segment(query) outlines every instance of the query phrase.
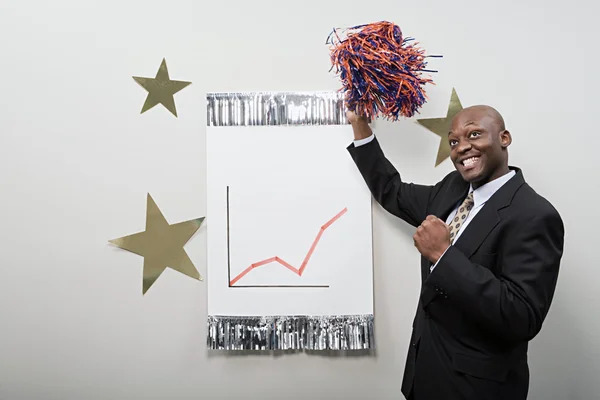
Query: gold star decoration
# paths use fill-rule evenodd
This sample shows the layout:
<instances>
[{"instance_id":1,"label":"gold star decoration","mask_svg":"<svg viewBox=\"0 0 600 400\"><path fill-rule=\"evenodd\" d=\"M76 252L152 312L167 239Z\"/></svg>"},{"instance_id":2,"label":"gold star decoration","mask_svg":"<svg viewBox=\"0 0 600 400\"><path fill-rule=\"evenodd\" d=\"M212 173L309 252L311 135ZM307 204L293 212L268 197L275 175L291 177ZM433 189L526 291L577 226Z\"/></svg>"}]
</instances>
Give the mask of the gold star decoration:
<instances>
[{"instance_id":1,"label":"gold star decoration","mask_svg":"<svg viewBox=\"0 0 600 400\"><path fill-rule=\"evenodd\" d=\"M148 110L159 104L161 104L177 118L177 113L173 95L175 94L192 83L191 82L170 80L165 58L163 58L162 62L157 72L155 78L133 77L134 80L148 92L146 99L141 111L143 113Z\"/></svg>"},{"instance_id":2,"label":"gold star decoration","mask_svg":"<svg viewBox=\"0 0 600 400\"><path fill-rule=\"evenodd\" d=\"M198 280L202 279L183 247L203 223L205 217L190 220L171 225L167 221L149 193L147 196L146 227L145 231L108 241L119 247L144 257L143 274L143 294L145 294L168 266L181 273Z\"/></svg>"},{"instance_id":3,"label":"gold star decoration","mask_svg":"<svg viewBox=\"0 0 600 400\"><path fill-rule=\"evenodd\" d=\"M435 165L436 167L447 158L450 156L450 148L447 137L451 127L452 120L457 113L463 108L457 94L455 89L453 88L451 97L446 117L442 118L438 118L418 119L417 122L432 132L440 136L440 142Z\"/></svg>"}]
</instances>

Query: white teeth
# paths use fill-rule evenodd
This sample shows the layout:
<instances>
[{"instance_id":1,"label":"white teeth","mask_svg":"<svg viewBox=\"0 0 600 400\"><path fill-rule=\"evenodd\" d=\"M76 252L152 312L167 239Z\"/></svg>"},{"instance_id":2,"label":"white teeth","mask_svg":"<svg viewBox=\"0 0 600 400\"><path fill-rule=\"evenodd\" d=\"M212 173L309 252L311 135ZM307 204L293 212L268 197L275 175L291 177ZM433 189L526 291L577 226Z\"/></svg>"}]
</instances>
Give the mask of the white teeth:
<instances>
[{"instance_id":1,"label":"white teeth","mask_svg":"<svg viewBox=\"0 0 600 400\"><path fill-rule=\"evenodd\" d=\"M471 158L464 160L463 160L462 164L465 166L469 166L476 162L477 158L478 157L471 157Z\"/></svg>"}]
</instances>

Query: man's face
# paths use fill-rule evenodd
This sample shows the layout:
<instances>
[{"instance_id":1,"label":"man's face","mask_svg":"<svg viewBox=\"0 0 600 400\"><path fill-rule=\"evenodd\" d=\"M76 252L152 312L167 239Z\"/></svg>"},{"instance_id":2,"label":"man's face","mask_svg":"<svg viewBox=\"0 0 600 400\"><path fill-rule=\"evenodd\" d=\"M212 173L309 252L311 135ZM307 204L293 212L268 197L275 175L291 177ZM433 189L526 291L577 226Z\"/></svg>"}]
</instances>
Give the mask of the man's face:
<instances>
[{"instance_id":1,"label":"man's face","mask_svg":"<svg viewBox=\"0 0 600 400\"><path fill-rule=\"evenodd\" d=\"M465 180L478 186L484 184L501 176L506 172L507 164L506 148L511 142L510 134L504 129L502 121L492 112L488 109L483 107L474 107L462 111L454 118L448 138L451 150L451 159L458 171Z\"/></svg>"}]
</instances>

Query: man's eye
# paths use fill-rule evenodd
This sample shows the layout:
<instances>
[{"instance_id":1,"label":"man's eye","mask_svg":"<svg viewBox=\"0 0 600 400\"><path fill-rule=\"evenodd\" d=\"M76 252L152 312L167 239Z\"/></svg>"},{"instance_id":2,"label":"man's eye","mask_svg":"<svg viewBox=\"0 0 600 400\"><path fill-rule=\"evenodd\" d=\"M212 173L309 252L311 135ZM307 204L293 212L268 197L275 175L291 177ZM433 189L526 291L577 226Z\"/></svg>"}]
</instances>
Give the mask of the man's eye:
<instances>
[{"instance_id":1,"label":"man's eye","mask_svg":"<svg viewBox=\"0 0 600 400\"><path fill-rule=\"evenodd\" d=\"M449 142L450 146L455 146L457 143L457 141L455 140L450 140Z\"/></svg>"},{"instance_id":2,"label":"man's eye","mask_svg":"<svg viewBox=\"0 0 600 400\"><path fill-rule=\"evenodd\" d=\"M480 135L480 132L476 131L472 132L470 134L471 137L475 137Z\"/></svg>"}]
</instances>

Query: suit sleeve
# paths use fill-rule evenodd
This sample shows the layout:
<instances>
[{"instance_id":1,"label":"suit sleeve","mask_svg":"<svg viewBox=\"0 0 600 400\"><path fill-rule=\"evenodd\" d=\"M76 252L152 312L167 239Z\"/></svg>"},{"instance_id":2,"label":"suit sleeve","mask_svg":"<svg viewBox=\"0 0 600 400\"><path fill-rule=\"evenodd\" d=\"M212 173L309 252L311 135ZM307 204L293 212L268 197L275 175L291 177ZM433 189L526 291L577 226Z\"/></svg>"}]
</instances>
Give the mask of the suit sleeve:
<instances>
[{"instance_id":1,"label":"suit sleeve","mask_svg":"<svg viewBox=\"0 0 600 400\"><path fill-rule=\"evenodd\" d=\"M463 310L478 325L488 329L492 333L510 341L529 341L537 335L547 314L555 291L564 242L564 225L558 213L547 213L525 222L510 241L502 255L501 263L502 273L498 278L487 268L473 263L455 247L451 246L440 260L437 266L427 279L425 285L445 293L444 300L452 303Z\"/></svg>"},{"instance_id":2,"label":"suit sleeve","mask_svg":"<svg viewBox=\"0 0 600 400\"><path fill-rule=\"evenodd\" d=\"M377 139L373 138L370 142L357 146L350 144L347 149L358 168L375 200L387 211L414 226L419 226L426 217L427 205L435 186L429 186L403 182L399 173L385 156Z\"/></svg>"}]
</instances>

